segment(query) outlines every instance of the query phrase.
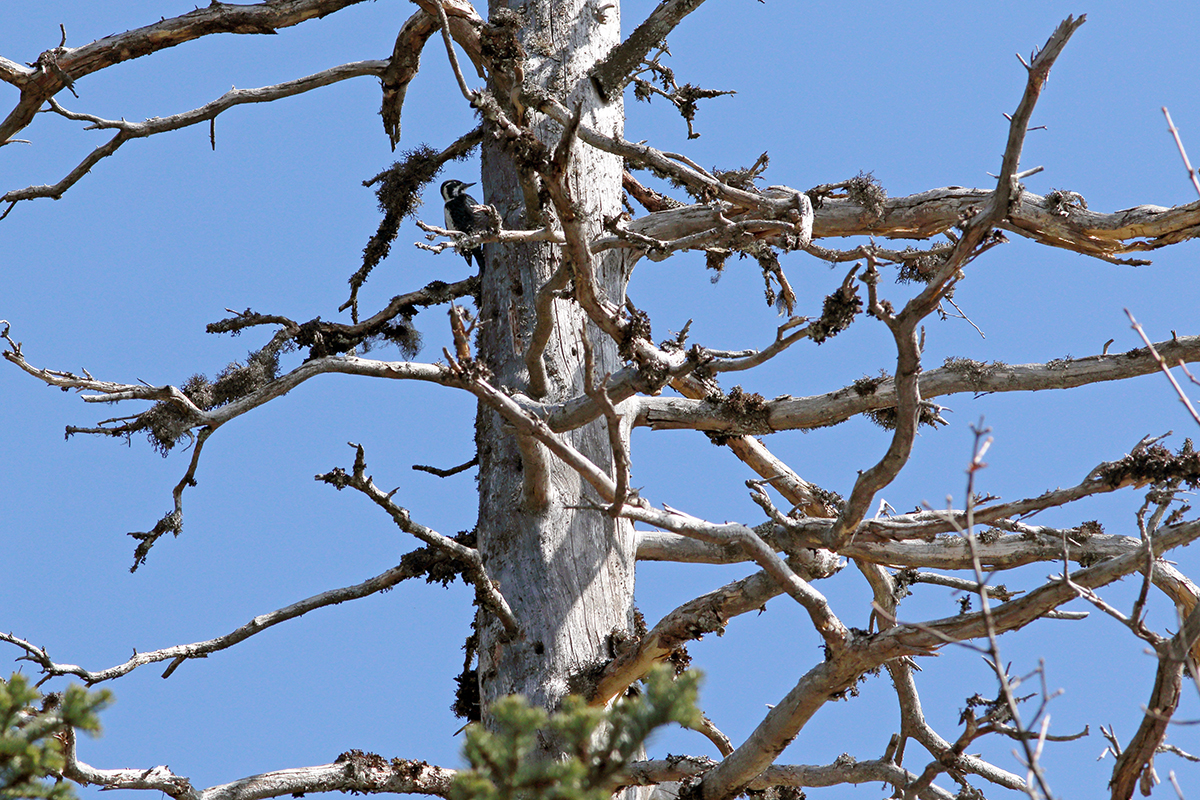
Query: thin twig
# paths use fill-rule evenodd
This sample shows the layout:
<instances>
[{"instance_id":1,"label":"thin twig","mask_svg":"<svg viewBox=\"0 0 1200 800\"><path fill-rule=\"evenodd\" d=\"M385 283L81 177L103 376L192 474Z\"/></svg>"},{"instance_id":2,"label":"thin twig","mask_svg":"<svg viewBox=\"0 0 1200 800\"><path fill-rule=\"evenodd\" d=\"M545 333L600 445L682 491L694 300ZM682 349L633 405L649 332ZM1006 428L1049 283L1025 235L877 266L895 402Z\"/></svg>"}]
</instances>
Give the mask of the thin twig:
<instances>
[{"instance_id":1,"label":"thin twig","mask_svg":"<svg viewBox=\"0 0 1200 800\"><path fill-rule=\"evenodd\" d=\"M1200 194L1200 180L1195 169L1191 165L1178 131L1174 125L1168 110L1165 106L1161 108L1168 124L1168 129L1175 141L1191 181L1199 196Z\"/></svg>"},{"instance_id":2,"label":"thin twig","mask_svg":"<svg viewBox=\"0 0 1200 800\"><path fill-rule=\"evenodd\" d=\"M473 104L476 98L475 93L468 87L458 62L457 56L454 50L447 16L441 0L432 0L437 11L450 64L464 98Z\"/></svg>"},{"instance_id":3,"label":"thin twig","mask_svg":"<svg viewBox=\"0 0 1200 800\"><path fill-rule=\"evenodd\" d=\"M70 675L80 678L89 686L120 677L143 665L165 661L173 662L163 677L168 677L183 660L206 657L210 654L229 648L280 623L297 618L317 609L368 596L386 590L407 579L419 575L419 571L403 564L392 568L359 584L323 592L274 611L258 615L237 629L213 639L138 653L126 662L103 670L91 671L72 664L60 664L53 661L45 650L13 635L0 632L0 640L21 647L26 654L21 658L37 664L48 678L57 676Z\"/></svg>"},{"instance_id":4,"label":"thin twig","mask_svg":"<svg viewBox=\"0 0 1200 800\"><path fill-rule=\"evenodd\" d=\"M1130 320L1133 328L1139 335L1148 348L1152 356L1168 379L1193 419L1200 425L1200 415L1170 371L1164 360L1159 354L1139 324L1126 307L1125 312Z\"/></svg>"},{"instance_id":5,"label":"thin twig","mask_svg":"<svg viewBox=\"0 0 1200 800\"><path fill-rule=\"evenodd\" d=\"M350 443L357 453L351 474L339 468L325 474L315 476L316 480L334 485L338 489L348 486L361 492L386 511L400 528L430 546L442 551L462 565L462 576L475 587L479 604L494 613L510 638L521 636L521 629L509 605L487 573L478 550L462 544L414 521L407 510L392 501L393 492L385 493L376 486L366 472L364 449L360 444Z\"/></svg>"},{"instance_id":6,"label":"thin twig","mask_svg":"<svg viewBox=\"0 0 1200 800\"><path fill-rule=\"evenodd\" d=\"M976 538L974 532L975 474L987 465L982 461L993 440L987 435L991 431L981 425L972 427L975 437L975 445L971 463L968 471L965 537L971 556L988 644L988 662L996 675L1007 709L1016 729L1030 775L1026 782L1026 791L1032 800L1038 800L1038 788L1046 800L1052 797L1038 759L1038 754L1030 744L1026 729L1022 725L1018 706L1009 677L1000 656L996 626L993 618L986 581L976 549Z\"/></svg>"}]
</instances>

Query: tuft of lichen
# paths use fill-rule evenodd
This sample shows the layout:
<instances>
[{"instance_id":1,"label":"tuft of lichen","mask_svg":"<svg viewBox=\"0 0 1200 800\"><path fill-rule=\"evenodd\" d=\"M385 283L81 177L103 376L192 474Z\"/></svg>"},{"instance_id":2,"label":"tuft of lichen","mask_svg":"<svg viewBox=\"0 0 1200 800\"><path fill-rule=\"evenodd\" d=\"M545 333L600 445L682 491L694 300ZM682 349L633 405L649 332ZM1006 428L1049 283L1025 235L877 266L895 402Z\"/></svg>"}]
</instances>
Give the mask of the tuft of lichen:
<instances>
[{"instance_id":1,"label":"tuft of lichen","mask_svg":"<svg viewBox=\"0 0 1200 800\"><path fill-rule=\"evenodd\" d=\"M852 323L854 318L861 310L863 305L855 284L847 283L825 298L821 317L810 325L810 338L819 345L844 330Z\"/></svg>"},{"instance_id":2,"label":"tuft of lichen","mask_svg":"<svg viewBox=\"0 0 1200 800\"><path fill-rule=\"evenodd\" d=\"M885 372L881 371L880 376L872 377L865 376L853 382L852 387L856 394L863 397L867 396L874 395L879 386L891 377Z\"/></svg>"},{"instance_id":3,"label":"tuft of lichen","mask_svg":"<svg viewBox=\"0 0 1200 800\"><path fill-rule=\"evenodd\" d=\"M961 375L970 381L973 389L978 390L983 389L983 383L985 379L992 377L1007 367L1006 363L999 361L987 363L960 357L947 357L943 363L943 368L947 370Z\"/></svg>"},{"instance_id":4,"label":"tuft of lichen","mask_svg":"<svg viewBox=\"0 0 1200 800\"><path fill-rule=\"evenodd\" d=\"M1103 465L1097 471L1097 478L1113 488L1128 485L1138 486L1178 481L1193 489L1200 488L1200 455L1194 451L1191 439L1186 439L1178 454L1171 453L1169 449L1159 444L1137 449L1118 461Z\"/></svg>"},{"instance_id":5,"label":"tuft of lichen","mask_svg":"<svg viewBox=\"0 0 1200 800\"><path fill-rule=\"evenodd\" d=\"M895 430L897 420L896 407L890 407L865 411L863 415L885 430ZM938 407L922 400L918 410L917 426L935 427L939 424L945 424L940 416Z\"/></svg>"},{"instance_id":6,"label":"tuft of lichen","mask_svg":"<svg viewBox=\"0 0 1200 800\"><path fill-rule=\"evenodd\" d=\"M250 353L245 362L231 362L211 381L203 374L194 374L179 388L199 408L206 411L225 405L261 389L276 378L279 370L278 352L264 348ZM140 417L136 429L146 429L148 441L155 450L165 457L178 441L187 434L196 421L192 413L185 407L173 401L165 400L157 403Z\"/></svg>"},{"instance_id":7,"label":"tuft of lichen","mask_svg":"<svg viewBox=\"0 0 1200 800\"><path fill-rule=\"evenodd\" d=\"M882 219L884 211L884 204L887 198L887 192L871 172L860 172L857 176L849 181L846 190L850 199L863 207L876 219Z\"/></svg>"},{"instance_id":8,"label":"tuft of lichen","mask_svg":"<svg viewBox=\"0 0 1200 800\"><path fill-rule=\"evenodd\" d=\"M720 415L736 423L738 428L750 432L770 432L769 417L770 406L763 396L757 393L746 393L740 385L734 387L724 396L718 389L707 397L706 401L717 406ZM724 445L732 438L743 434L708 432L709 439L716 445Z\"/></svg>"}]
</instances>

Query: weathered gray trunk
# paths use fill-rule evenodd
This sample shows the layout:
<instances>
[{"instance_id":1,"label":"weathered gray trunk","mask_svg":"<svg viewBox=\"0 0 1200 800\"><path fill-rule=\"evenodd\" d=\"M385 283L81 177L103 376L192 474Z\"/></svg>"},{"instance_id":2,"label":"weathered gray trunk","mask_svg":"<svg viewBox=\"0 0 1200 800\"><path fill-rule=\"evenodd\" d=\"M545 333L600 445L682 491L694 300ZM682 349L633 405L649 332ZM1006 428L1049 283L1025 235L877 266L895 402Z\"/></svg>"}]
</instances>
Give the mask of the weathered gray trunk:
<instances>
[{"instance_id":1,"label":"weathered gray trunk","mask_svg":"<svg viewBox=\"0 0 1200 800\"><path fill-rule=\"evenodd\" d=\"M518 443L496 414L481 408L477 423L480 470L479 546L487 567L526 633L524 640L506 642L500 626L487 622L480 631L479 661L481 694L485 709L497 698L515 692L553 710L565 694L587 689L587 673L610 657L610 636L631 626L634 582L634 547L631 524L579 506L598 498L576 473L554 461L542 447ZM603 107L585 76L591 65L619 41L619 14L615 3L599 15L586 0L533 0L511 4L524 18L520 36L527 53L526 79L573 106L582 101L585 124L610 132L623 131L623 109L620 101ZM492 371L496 386L529 394L530 390L524 357L534 327L536 294L561 264L560 250L549 246L489 246L482 299L483 328L478 340L479 354ZM579 144L570 162L570 189L595 236L602 219L620 213L622 163L618 159ZM545 400L553 401L581 394L584 386L581 338L586 318L576 302L554 300L554 330L543 359L548 377ZM487 138L483 150L484 201L497 206L507 228L530 228L523 194L513 162L500 145ZM611 470L612 456L603 419L564 437L602 468ZM619 254L597 259L597 283L607 298L622 303L626 276ZM614 344L588 324L599 379L620 365ZM530 497L522 481L540 457L550 470L545 497ZM551 149L558 141L560 127L542 120L537 133ZM493 0L492 12L506 0Z\"/></svg>"}]
</instances>

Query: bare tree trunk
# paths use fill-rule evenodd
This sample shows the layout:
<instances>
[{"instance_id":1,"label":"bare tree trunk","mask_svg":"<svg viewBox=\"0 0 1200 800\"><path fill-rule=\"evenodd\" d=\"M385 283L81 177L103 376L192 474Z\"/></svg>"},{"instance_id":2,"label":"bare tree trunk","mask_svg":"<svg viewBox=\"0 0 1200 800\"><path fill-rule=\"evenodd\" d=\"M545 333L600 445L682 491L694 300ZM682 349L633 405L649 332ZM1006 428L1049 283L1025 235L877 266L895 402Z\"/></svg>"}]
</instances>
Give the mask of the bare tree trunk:
<instances>
[{"instance_id":1,"label":"bare tree trunk","mask_svg":"<svg viewBox=\"0 0 1200 800\"><path fill-rule=\"evenodd\" d=\"M499 584L527 636L521 641L506 641L499 625L490 621L480 630L479 673L484 709L499 697L516 692L551 710L567 693L586 691L596 666L609 659L612 633L631 628L634 582L634 545L631 523L579 507L597 499L579 476L533 441L519 442L495 413L480 406L477 424L480 472L479 547L489 573ZM585 122L594 128L619 134L624 127L621 100L602 105L585 73L619 40L619 15L615 5L598 15L586 0L531 0L519 8L523 20L519 36L527 54L526 75L573 108L580 103ZM489 247L481 301L482 328L478 341L479 355L493 373L495 386L533 395L524 359L533 333L537 293L563 265L560 248L541 245ZM582 339L585 324L594 350L596 381L621 365L613 341L589 324L579 304L569 299L554 299L554 329L542 360L547 374L544 401L580 395L584 385ZM594 236L600 220L621 213L621 159L579 144L569 163L569 188ZM514 161L496 141L486 136L483 152L484 201L497 207L507 228L535 227ZM606 470L613 460L603 418L566 436L571 444ZM597 260L596 284L615 304L623 302L626 279L624 258L614 253ZM562 128L542 119L535 128L540 140L553 150ZM492 0L492 15L506 3Z\"/></svg>"}]
</instances>

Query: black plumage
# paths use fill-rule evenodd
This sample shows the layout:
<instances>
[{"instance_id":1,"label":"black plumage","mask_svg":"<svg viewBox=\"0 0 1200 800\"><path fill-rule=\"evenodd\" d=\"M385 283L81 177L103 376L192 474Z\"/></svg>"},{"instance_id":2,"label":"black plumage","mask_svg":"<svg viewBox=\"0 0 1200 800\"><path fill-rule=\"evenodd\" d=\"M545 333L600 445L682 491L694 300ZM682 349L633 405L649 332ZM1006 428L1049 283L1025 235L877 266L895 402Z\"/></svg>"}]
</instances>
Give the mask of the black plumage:
<instances>
[{"instance_id":1,"label":"black plumage","mask_svg":"<svg viewBox=\"0 0 1200 800\"><path fill-rule=\"evenodd\" d=\"M481 205L464 190L476 184L453 180L446 180L441 187L441 194L445 202L445 222L448 229L470 234L484 230L485 222L485 207ZM472 254L477 261L481 274L484 268L484 257L483 250L480 246L468 251L461 251L470 266Z\"/></svg>"}]
</instances>

